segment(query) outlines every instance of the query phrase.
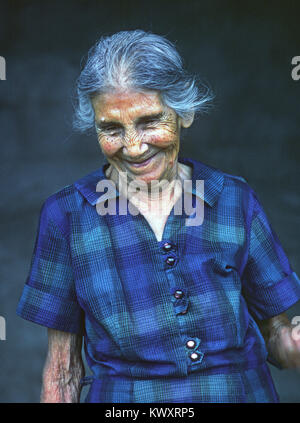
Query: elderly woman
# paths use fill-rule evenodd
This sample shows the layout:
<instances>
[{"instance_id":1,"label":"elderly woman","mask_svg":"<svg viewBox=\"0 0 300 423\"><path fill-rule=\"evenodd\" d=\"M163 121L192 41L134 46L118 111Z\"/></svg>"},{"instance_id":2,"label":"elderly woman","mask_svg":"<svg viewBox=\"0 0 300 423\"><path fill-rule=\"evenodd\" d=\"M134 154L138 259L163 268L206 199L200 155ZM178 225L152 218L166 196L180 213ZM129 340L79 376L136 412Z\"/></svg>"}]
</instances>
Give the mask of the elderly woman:
<instances>
[{"instance_id":1,"label":"elderly woman","mask_svg":"<svg viewBox=\"0 0 300 423\"><path fill-rule=\"evenodd\" d=\"M210 99L209 92L196 86L195 79L184 71L180 57L172 44L163 37L141 31L129 31L102 38L91 50L78 82L78 105L76 111L75 126L82 131L95 127L101 149L107 161L105 165L48 198L42 207L37 238L29 276L19 303L17 313L24 318L48 327L49 349L43 373L42 402L79 402L81 385L91 384L85 402L278 402L278 397L267 366L267 359L279 367L298 367L300 363L300 342L293 334L293 327L283 313L300 299L300 285L255 193L243 178L225 173L193 159L179 157L180 131L192 124L195 113L203 111ZM191 201L191 211L203 210L204 217L193 223L194 213L175 213L175 207L185 197ZM81 355L82 337L84 341L85 357L93 375L85 377ZM102 190L102 182L111 184L116 190ZM198 187L197 181L203 181L204 191ZM138 189L127 189L133 182ZM128 209L124 213L124 199Z\"/></svg>"}]
</instances>

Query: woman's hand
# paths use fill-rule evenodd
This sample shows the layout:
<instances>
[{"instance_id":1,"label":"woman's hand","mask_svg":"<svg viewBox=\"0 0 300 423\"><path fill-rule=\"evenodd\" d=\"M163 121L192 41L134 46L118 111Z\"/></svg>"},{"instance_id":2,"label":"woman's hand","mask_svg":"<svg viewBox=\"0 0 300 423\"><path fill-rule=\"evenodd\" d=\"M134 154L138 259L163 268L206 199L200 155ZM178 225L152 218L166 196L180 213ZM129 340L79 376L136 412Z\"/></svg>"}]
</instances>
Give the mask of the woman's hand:
<instances>
[{"instance_id":1,"label":"woman's hand","mask_svg":"<svg viewBox=\"0 0 300 423\"><path fill-rule=\"evenodd\" d=\"M81 355L82 337L76 334L69 333L51 329L48 329L48 352L46 361L43 372L43 382L40 402L45 403L76 403L80 401L80 380L84 374L84 367Z\"/></svg>"},{"instance_id":2,"label":"woman's hand","mask_svg":"<svg viewBox=\"0 0 300 423\"><path fill-rule=\"evenodd\" d=\"M284 326L277 330L277 334L270 338L269 344L273 355L277 357L277 361L280 363L283 368L296 368L300 369L300 339L297 339L293 334L293 328L290 326Z\"/></svg>"},{"instance_id":3,"label":"woman's hand","mask_svg":"<svg viewBox=\"0 0 300 423\"><path fill-rule=\"evenodd\" d=\"M275 359L283 368L296 368L300 369L300 337L297 329L292 326L287 316L284 313L269 319L257 322L260 329L265 340L269 355Z\"/></svg>"}]
</instances>

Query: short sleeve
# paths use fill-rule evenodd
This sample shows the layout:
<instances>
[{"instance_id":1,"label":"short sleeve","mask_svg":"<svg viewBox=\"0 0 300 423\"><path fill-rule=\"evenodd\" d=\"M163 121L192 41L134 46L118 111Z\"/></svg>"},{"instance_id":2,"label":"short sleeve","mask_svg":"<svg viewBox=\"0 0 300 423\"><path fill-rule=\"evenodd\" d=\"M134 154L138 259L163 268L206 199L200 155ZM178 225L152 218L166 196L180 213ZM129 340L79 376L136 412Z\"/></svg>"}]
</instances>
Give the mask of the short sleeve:
<instances>
[{"instance_id":1,"label":"short sleeve","mask_svg":"<svg viewBox=\"0 0 300 423\"><path fill-rule=\"evenodd\" d=\"M61 229L50 215L46 201L41 210L37 236L32 257L30 271L17 307L17 315L25 319L47 327L63 331L75 333L82 333L83 319L82 309L77 301L72 269L69 245L67 240Z\"/></svg>"},{"instance_id":2,"label":"short sleeve","mask_svg":"<svg viewBox=\"0 0 300 423\"><path fill-rule=\"evenodd\" d=\"M300 299L300 281L298 277L291 267L290 263L276 234L268 221L267 217L256 195L253 191L253 212L248 235L249 239L248 256L248 260L242 276L244 295L248 305L249 310L254 317L260 320L266 319L277 315L284 312Z\"/></svg>"}]
</instances>

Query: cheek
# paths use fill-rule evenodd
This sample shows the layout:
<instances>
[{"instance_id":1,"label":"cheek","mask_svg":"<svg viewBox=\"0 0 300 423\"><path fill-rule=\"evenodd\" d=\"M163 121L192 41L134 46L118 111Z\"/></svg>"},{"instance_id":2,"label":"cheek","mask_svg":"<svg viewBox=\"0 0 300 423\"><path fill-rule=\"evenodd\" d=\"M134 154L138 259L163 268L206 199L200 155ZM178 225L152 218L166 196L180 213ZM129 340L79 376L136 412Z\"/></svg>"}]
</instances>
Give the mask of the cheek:
<instances>
[{"instance_id":1,"label":"cheek","mask_svg":"<svg viewBox=\"0 0 300 423\"><path fill-rule=\"evenodd\" d=\"M178 134L176 131L168 130L162 130L149 135L149 136L145 137L145 141L146 141L158 147L163 148L167 148L173 145L174 146L178 144L179 143L179 139Z\"/></svg>"},{"instance_id":2,"label":"cheek","mask_svg":"<svg viewBox=\"0 0 300 423\"><path fill-rule=\"evenodd\" d=\"M100 137L99 135L98 140L99 144L102 151L106 156L110 157L117 153L117 152L120 148L120 143L115 140L112 140L105 137Z\"/></svg>"}]
</instances>

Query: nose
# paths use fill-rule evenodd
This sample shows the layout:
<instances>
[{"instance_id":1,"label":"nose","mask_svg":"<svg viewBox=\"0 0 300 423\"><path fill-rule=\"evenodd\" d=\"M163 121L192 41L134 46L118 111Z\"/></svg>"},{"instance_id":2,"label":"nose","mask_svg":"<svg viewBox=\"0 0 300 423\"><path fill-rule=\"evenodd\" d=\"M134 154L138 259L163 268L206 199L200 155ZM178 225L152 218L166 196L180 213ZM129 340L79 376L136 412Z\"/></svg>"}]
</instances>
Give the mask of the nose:
<instances>
[{"instance_id":1,"label":"nose","mask_svg":"<svg viewBox=\"0 0 300 423\"><path fill-rule=\"evenodd\" d=\"M129 132L125 134L125 136L123 140L123 148L122 148L124 156L130 157L131 158L135 158L139 157L147 151L149 147L148 147L147 143L144 142L143 139L142 135L137 134L135 131L127 131Z\"/></svg>"}]
</instances>

